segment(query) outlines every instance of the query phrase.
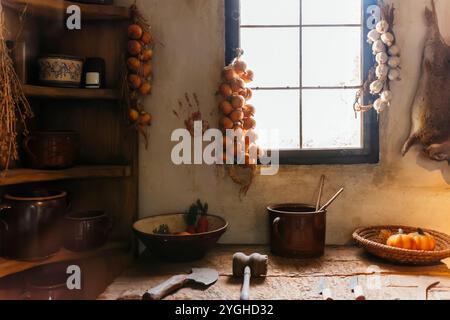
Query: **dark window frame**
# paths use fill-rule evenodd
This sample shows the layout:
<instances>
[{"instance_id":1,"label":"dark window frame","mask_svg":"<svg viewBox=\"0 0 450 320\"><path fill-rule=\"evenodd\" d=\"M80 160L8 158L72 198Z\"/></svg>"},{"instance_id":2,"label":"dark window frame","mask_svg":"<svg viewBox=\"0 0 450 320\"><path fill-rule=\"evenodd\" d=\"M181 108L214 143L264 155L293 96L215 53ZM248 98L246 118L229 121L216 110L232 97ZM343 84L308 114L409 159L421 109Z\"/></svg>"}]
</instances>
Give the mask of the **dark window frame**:
<instances>
[{"instance_id":1,"label":"dark window frame","mask_svg":"<svg viewBox=\"0 0 450 320\"><path fill-rule=\"evenodd\" d=\"M378 114L373 110L363 114L363 149L357 149L316 150L280 150L280 164L291 165L315 165L338 164L375 164L379 163L380 158ZM236 48L240 48L240 0L225 0L225 32L226 50L225 54L226 60L227 65L236 57ZM365 37L369 31L367 24L365 21L368 16L367 10L369 6L377 4L377 0L361 0L363 4L362 8L363 12L364 21L362 21L363 31L363 79L367 79L370 70L375 63L371 47L367 42Z\"/></svg>"}]
</instances>

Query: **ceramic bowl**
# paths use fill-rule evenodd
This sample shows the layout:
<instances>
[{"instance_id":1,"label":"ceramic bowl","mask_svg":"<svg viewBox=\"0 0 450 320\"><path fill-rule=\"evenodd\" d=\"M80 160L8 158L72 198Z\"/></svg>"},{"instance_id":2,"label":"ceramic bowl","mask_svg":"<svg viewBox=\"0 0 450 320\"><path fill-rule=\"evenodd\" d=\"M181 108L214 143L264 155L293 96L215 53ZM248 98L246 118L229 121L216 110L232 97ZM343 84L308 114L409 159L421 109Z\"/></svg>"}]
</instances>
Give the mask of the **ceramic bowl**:
<instances>
[{"instance_id":1,"label":"ceramic bowl","mask_svg":"<svg viewBox=\"0 0 450 320\"><path fill-rule=\"evenodd\" d=\"M201 259L208 251L214 247L219 239L226 231L228 227L228 223L221 217L208 214L209 232L182 236L176 235L165 235L155 234L154 230L164 223L174 233L186 231L185 214L166 214L145 218L136 222L133 227L134 232L151 253L154 254L163 260L175 262L186 262Z\"/></svg>"},{"instance_id":2,"label":"ceramic bowl","mask_svg":"<svg viewBox=\"0 0 450 320\"><path fill-rule=\"evenodd\" d=\"M60 87L80 87L81 84L84 59L79 57L59 55L47 55L49 56L44 56L38 59L39 71L39 83L46 85Z\"/></svg>"}]
</instances>

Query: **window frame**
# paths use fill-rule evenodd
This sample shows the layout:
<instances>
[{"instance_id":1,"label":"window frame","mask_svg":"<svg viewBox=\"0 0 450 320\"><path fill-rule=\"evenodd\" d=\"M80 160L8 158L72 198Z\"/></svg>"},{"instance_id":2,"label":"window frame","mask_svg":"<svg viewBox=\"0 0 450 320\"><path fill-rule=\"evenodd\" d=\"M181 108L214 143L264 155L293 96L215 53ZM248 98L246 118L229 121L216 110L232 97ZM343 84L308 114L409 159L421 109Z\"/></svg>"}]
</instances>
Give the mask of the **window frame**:
<instances>
[{"instance_id":1,"label":"window frame","mask_svg":"<svg viewBox=\"0 0 450 320\"><path fill-rule=\"evenodd\" d=\"M378 164L380 159L379 132L378 114L373 109L359 116L363 116L363 148L359 149L301 150L280 150L280 164L291 165L315 165L338 164ZM225 0L225 63L228 65L236 56L236 48L240 48L240 0ZM367 43L366 36L370 30L366 22L362 21L363 33L362 31L363 55L362 61L363 65L363 79L367 79L369 74L370 69L374 66L375 61L370 44ZM369 6L378 4L376 0L362 0L363 17L367 17L367 11ZM365 101L366 104L371 101Z\"/></svg>"}]
</instances>

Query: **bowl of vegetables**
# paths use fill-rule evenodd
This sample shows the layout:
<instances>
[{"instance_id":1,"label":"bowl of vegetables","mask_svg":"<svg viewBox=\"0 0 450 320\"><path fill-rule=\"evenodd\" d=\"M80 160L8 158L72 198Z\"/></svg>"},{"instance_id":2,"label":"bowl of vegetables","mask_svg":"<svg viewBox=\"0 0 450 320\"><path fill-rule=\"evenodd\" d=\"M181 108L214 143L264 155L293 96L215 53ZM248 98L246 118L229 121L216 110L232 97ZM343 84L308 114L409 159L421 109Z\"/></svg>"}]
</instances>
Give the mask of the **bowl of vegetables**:
<instances>
[{"instance_id":1,"label":"bowl of vegetables","mask_svg":"<svg viewBox=\"0 0 450 320\"><path fill-rule=\"evenodd\" d=\"M214 247L220 238L226 231L228 227L228 222L224 219L218 216L208 214L208 204L202 204L199 199L195 204L192 205L187 213L167 214L154 216L142 219L136 222L133 226L134 233L150 252L163 260L173 262L187 262L201 259L208 251Z\"/></svg>"}]
</instances>

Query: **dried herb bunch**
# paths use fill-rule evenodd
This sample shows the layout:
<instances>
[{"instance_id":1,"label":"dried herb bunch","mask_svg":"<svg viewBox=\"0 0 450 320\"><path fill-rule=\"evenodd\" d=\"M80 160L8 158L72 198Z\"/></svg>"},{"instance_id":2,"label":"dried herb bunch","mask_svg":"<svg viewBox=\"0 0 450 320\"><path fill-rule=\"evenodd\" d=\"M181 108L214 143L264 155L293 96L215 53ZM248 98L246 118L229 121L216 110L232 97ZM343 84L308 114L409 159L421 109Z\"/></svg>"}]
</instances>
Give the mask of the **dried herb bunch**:
<instances>
[{"instance_id":1,"label":"dried herb bunch","mask_svg":"<svg viewBox=\"0 0 450 320\"><path fill-rule=\"evenodd\" d=\"M4 15L2 10L0 22L0 170L8 169L11 161L19 160L17 139L18 133L18 124L23 125L23 134L28 135L26 120L34 116L29 104L25 96L19 79L15 71L13 62L9 54L9 50L7 46L5 37L6 31L4 23Z\"/></svg>"}]
</instances>

